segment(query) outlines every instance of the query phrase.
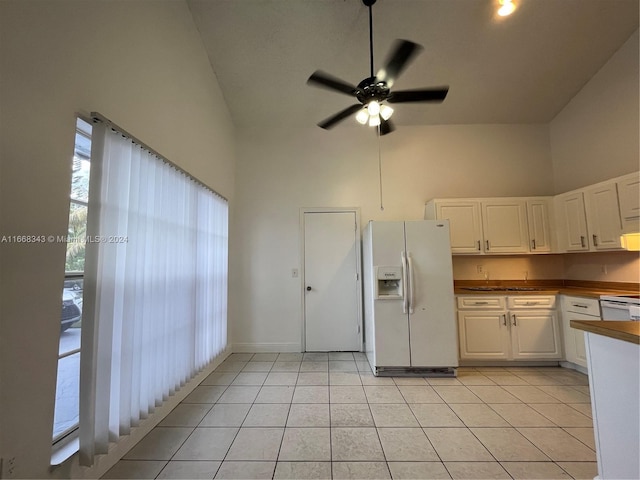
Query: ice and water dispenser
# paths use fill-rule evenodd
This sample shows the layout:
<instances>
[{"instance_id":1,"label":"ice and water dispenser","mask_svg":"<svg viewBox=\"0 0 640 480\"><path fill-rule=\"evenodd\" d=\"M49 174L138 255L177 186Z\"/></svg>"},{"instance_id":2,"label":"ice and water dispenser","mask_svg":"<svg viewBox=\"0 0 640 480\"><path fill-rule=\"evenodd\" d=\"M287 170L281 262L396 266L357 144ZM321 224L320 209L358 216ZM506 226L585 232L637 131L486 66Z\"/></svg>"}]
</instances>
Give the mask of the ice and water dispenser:
<instances>
[{"instance_id":1,"label":"ice and water dispenser","mask_svg":"<svg viewBox=\"0 0 640 480\"><path fill-rule=\"evenodd\" d=\"M398 266L376 266L376 299L403 299L402 267Z\"/></svg>"}]
</instances>

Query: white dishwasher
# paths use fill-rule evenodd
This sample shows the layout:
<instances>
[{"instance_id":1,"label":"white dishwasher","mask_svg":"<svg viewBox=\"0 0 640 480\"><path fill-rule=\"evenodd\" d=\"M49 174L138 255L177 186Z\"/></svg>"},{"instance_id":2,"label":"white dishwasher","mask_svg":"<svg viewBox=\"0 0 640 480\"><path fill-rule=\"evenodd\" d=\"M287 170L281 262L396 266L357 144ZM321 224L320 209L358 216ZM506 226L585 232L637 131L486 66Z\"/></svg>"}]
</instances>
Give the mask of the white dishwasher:
<instances>
[{"instance_id":1,"label":"white dishwasher","mask_svg":"<svg viewBox=\"0 0 640 480\"><path fill-rule=\"evenodd\" d=\"M633 320L637 321L640 320L640 295L602 295L600 298L600 306L602 318L604 320Z\"/></svg>"}]
</instances>

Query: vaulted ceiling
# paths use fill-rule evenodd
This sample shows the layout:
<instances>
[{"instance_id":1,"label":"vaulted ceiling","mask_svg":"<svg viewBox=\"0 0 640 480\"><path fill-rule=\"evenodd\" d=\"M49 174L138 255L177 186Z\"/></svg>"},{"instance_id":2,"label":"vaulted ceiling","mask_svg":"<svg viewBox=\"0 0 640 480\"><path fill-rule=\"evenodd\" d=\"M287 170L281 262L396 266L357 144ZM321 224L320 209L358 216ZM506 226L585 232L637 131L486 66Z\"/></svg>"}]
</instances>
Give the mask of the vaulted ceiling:
<instances>
[{"instance_id":1,"label":"vaulted ceiling","mask_svg":"<svg viewBox=\"0 0 640 480\"><path fill-rule=\"evenodd\" d=\"M393 119L397 125L492 123L546 123L552 119L607 61L638 27L639 0L515 0L519 6L513 15L504 18L496 16L497 0L378 0L373 9L375 70L382 65L395 38L408 39L422 45L424 49L395 83L394 90L446 85L451 89L443 104L397 104ZM235 125L240 128L261 126L278 127L312 125L355 102L348 96L305 85L309 75L319 68L354 85L369 76L368 10L361 0L187 0Z\"/></svg>"}]
</instances>

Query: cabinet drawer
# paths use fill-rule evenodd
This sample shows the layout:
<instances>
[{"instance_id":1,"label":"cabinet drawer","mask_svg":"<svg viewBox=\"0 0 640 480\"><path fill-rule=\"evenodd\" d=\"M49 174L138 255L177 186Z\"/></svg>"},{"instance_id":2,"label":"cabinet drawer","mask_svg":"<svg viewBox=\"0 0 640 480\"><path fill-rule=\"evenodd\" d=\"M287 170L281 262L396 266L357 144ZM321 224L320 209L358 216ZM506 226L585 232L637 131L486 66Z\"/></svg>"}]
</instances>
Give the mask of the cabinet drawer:
<instances>
[{"instance_id":1,"label":"cabinet drawer","mask_svg":"<svg viewBox=\"0 0 640 480\"><path fill-rule=\"evenodd\" d=\"M478 310L489 309L493 310L498 309L504 309L505 307L504 297L498 296L493 296L476 295L472 296L457 296L457 303L458 309L471 309Z\"/></svg>"},{"instance_id":2,"label":"cabinet drawer","mask_svg":"<svg viewBox=\"0 0 640 480\"><path fill-rule=\"evenodd\" d=\"M518 296L511 296L507 297L507 307L510 309L555 309L556 299L554 295L545 296L529 295L522 295Z\"/></svg>"},{"instance_id":3,"label":"cabinet drawer","mask_svg":"<svg viewBox=\"0 0 640 480\"><path fill-rule=\"evenodd\" d=\"M600 317L600 313L599 300L594 298L574 297L568 297L570 296L564 298L564 302L563 309L568 312L580 313L593 316Z\"/></svg>"}]
</instances>

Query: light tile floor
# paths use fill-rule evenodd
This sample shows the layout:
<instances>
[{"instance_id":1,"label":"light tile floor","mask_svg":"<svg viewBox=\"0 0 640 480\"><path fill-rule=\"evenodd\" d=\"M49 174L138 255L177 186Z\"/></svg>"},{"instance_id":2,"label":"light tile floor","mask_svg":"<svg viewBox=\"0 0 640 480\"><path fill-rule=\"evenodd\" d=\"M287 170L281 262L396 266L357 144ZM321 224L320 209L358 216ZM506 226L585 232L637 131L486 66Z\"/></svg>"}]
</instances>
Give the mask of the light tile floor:
<instances>
[{"instance_id":1,"label":"light tile floor","mask_svg":"<svg viewBox=\"0 0 640 480\"><path fill-rule=\"evenodd\" d=\"M390 479L592 479L597 472L587 376L569 369L546 367L495 367L459 368L458 378L373 377L363 353L327 353L233 354L102 478L217 479Z\"/></svg>"}]
</instances>

